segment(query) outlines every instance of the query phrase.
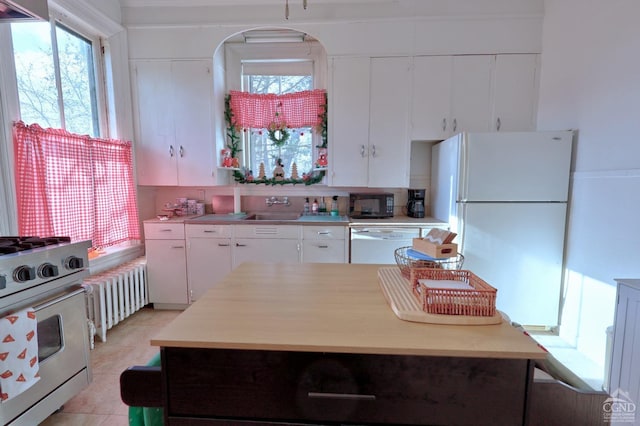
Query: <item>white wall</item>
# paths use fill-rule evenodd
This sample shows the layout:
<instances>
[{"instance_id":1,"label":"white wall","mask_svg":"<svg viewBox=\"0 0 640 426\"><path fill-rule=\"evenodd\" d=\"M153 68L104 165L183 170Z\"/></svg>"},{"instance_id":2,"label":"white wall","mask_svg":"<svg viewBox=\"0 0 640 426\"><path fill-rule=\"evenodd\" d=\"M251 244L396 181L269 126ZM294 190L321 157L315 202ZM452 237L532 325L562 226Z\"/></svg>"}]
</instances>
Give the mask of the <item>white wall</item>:
<instances>
[{"instance_id":1,"label":"white wall","mask_svg":"<svg viewBox=\"0 0 640 426\"><path fill-rule=\"evenodd\" d=\"M636 0L545 0L538 125L539 129L578 129L574 152L574 162L567 241L565 297L561 334L597 362L604 364L606 327L612 324L615 305L615 278L640 277L640 223L638 219L640 208L640 122L638 118L640 99L640 29L636 21L640 13L640 3Z\"/></svg>"}]
</instances>

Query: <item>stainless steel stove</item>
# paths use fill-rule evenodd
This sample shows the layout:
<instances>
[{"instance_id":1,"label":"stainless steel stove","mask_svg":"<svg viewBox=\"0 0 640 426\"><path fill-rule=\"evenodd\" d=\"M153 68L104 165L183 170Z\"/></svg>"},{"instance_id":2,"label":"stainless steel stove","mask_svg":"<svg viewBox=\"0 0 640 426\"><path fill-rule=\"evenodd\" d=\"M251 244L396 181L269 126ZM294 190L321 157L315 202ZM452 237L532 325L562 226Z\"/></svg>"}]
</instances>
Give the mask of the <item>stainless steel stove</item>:
<instances>
[{"instance_id":1,"label":"stainless steel stove","mask_svg":"<svg viewBox=\"0 0 640 426\"><path fill-rule=\"evenodd\" d=\"M0 237L0 317L30 307L35 310L37 320L39 380L26 390L14 397L0 403L0 425L29 425L38 424L87 386L91 380L88 328L85 289L81 283L88 274L88 248L92 247L90 241L73 242L67 237Z\"/></svg>"}]
</instances>

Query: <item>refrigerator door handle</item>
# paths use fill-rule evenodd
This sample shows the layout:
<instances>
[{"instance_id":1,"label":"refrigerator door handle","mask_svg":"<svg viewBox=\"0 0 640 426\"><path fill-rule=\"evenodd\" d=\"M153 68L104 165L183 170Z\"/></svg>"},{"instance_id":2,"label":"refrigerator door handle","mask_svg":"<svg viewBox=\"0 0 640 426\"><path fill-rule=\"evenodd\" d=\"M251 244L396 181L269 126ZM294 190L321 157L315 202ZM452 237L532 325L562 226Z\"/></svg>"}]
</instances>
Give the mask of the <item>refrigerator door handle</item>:
<instances>
[{"instance_id":1,"label":"refrigerator door handle","mask_svg":"<svg viewBox=\"0 0 640 426\"><path fill-rule=\"evenodd\" d=\"M466 201L468 198L468 186L469 184L467 175L469 168L468 141L464 134L459 134L459 169L458 186L457 201Z\"/></svg>"}]
</instances>

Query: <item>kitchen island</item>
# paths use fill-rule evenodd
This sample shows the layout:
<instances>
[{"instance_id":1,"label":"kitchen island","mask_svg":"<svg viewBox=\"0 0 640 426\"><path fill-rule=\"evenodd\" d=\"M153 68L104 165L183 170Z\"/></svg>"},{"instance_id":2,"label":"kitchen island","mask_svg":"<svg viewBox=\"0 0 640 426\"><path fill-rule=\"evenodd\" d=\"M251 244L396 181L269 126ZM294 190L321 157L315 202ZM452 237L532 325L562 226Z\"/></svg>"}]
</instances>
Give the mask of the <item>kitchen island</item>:
<instances>
[{"instance_id":1,"label":"kitchen island","mask_svg":"<svg viewBox=\"0 0 640 426\"><path fill-rule=\"evenodd\" d=\"M469 425L525 424L527 405L532 382L534 360L546 356L534 341L505 322L488 326L433 325L401 321L390 309L379 286L376 265L332 264L272 264L244 263L197 301L152 339L151 344L161 348L163 399L166 423L170 425L219 424L242 424L246 421L261 424L297 423Z\"/></svg>"}]
</instances>

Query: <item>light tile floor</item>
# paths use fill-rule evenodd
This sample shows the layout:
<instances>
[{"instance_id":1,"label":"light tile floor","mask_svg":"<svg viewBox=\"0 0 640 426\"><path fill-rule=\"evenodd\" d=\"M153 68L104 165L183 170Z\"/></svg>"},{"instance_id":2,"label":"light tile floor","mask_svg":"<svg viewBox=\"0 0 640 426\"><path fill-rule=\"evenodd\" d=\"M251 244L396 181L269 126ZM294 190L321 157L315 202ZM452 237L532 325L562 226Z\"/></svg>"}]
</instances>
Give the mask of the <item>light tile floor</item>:
<instances>
[{"instance_id":1,"label":"light tile floor","mask_svg":"<svg viewBox=\"0 0 640 426\"><path fill-rule=\"evenodd\" d=\"M90 352L93 378L92 383L78 395L65 404L62 410L55 413L43 422L40 426L128 426L128 407L120 400L119 377L121 372L133 365L145 365L159 349L150 345L149 341L162 327L174 319L181 311L154 310L150 308L144 308L122 322L107 332L107 342L103 343L96 337L95 349Z\"/></svg>"}]
</instances>

